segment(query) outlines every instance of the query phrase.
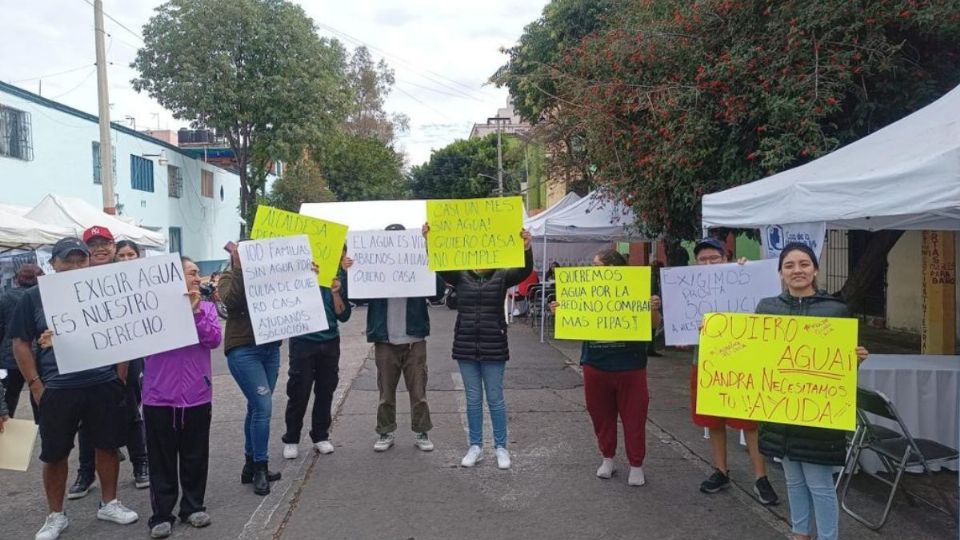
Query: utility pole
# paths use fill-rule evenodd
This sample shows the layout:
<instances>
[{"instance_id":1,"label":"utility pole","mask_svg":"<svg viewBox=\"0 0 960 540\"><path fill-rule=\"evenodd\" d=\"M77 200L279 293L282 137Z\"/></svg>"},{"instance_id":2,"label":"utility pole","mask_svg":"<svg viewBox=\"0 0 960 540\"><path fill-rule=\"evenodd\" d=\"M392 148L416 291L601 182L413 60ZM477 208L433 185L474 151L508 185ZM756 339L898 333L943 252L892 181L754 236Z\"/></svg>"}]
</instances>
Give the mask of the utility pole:
<instances>
[{"instance_id":1,"label":"utility pole","mask_svg":"<svg viewBox=\"0 0 960 540\"><path fill-rule=\"evenodd\" d=\"M501 138L503 121L509 121L510 117L502 117L498 116L488 118L487 123L495 122L497 126L497 155L498 161L497 170L498 196L502 197L504 194L502 157L502 142Z\"/></svg>"},{"instance_id":2,"label":"utility pole","mask_svg":"<svg viewBox=\"0 0 960 540\"><path fill-rule=\"evenodd\" d=\"M112 151L107 74L107 62L105 56L105 49L103 13L102 0L94 0L96 65L97 70L98 105L100 144L100 166L103 207L103 211L108 214L115 215L116 211L113 189L113 171L112 166L113 160Z\"/></svg>"}]
</instances>

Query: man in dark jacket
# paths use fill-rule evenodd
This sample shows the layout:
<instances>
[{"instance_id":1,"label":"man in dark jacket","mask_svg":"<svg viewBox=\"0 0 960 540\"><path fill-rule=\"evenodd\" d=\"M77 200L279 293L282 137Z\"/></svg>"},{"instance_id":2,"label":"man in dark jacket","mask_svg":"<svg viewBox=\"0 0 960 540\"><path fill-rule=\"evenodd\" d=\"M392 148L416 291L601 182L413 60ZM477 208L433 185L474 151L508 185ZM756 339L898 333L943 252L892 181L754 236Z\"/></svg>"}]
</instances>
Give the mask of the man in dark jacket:
<instances>
[{"instance_id":1,"label":"man in dark jacket","mask_svg":"<svg viewBox=\"0 0 960 540\"><path fill-rule=\"evenodd\" d=\"M29 288L37 285L38 277L43 274L42 269L36 264L28 263L22 265L15 275L14 280L17 286L4 292L0 302L0 334L3 338L0 344L0 369L5 369L8 373L6 378L2 381L6 396L4 401L10 416L15 416L20 397L25 381L17 366L12 349L12 340L7 332L12 317L17 304ZM36 405L31 398L31 405L35 422L38 418Z\"/></svg>"},{"instance_id":2,"label":"man in dark jacket","mask_svg":"<svg viewBox=\"0 0 960 540\"><path fill-rule=\"evenodd\" d=\"M376 452L383 452L394 446L396 426L396 390L402 374L410 398L411 428L415 435L415 444L421 451L429 452L435 448L428 435L432 425L426 394L427 378L426 338L430 331L430 326L427 301L441 298L445 290L444 282L438 276L435 297L371 299L368 304L366 334L368 342L374 343L374 347L379 393L376 431L379 436L373 447ZM402 224L396 224L386 227L387 231L405 230Z\"/></svg>"}]
</instances>

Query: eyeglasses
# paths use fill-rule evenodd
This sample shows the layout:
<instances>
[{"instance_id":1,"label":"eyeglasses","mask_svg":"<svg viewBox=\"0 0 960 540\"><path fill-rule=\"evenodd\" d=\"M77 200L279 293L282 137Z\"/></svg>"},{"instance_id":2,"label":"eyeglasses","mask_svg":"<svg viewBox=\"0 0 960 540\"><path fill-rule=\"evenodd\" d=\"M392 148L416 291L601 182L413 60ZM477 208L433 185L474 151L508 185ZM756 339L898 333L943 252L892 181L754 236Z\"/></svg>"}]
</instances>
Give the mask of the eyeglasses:
<instances>
[{"instance_id":1,"label":"eyeglasses","mask_svg":"<svg viewBox=\"0 0 960 540\"><path fill-rule=\"evenodd\" d=\"M713 264L723 262L724 258L720 255L714 255L710 256L697 257L697 262L701 264Z\"/></svg>"},{"instance_id":2,"label":"eyeglasses","mask_svg":"<svg viewBox=\"0 0 960 540\"><path fill-rule=\"evenodd\" d=\"M113 244L113 242L103 239L90 240L87 244L88 248L93 249L102 249L111 247Z\"/></svg>"}]
</instances>

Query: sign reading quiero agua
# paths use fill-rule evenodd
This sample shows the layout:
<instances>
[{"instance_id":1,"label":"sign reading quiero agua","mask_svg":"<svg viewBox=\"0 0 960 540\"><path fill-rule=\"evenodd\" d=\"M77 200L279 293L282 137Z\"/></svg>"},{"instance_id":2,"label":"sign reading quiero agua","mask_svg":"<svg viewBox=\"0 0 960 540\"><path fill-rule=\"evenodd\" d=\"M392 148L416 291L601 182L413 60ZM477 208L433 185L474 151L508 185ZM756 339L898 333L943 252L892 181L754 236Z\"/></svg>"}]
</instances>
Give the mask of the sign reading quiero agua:
<instances>
[{"instance_id":1,"label":"sign reading quiero agua","mask_svg":"<svg viewBox=\"0 0 960 540\"><path fill-rule=\"evenodd\" d=\"M856 355L858 323L857 319L780 316L755 314L713 313L705 315L700 340L697 403L698 414L846 430L854 430L856 421L856 398L858 359Z\"/></svg>"},{"instance_id":2,"label":"sign reading quiero agua","mask_svg":"<svg viewBox=\"0 0 960 540\"><path fill-rule=\"evenodd\" d=\"M313 258L307 236L296 236L241 242L238 247L244 281L248 309L257 345L291 337L326 330L329 326L318 281L311 264Z\"/></svg>"},{"instance_id":3,"label":"sign reading quiero agua","mask_svg":"<svg viewBox=\"0 0 960 540\"><path fill-rule=\"evenodd\" d=\"M555 317L555 335L557 339L566 339L600 341L649 341L652 336L650 299L651 293L651 268L636 266L591 266L575 268L559 267L555 269L558 308Z\"/></svg>"},{"instance_id":4,"label":"sign reading quiero agua","mask_svg":"<svg viewBox=\"0 0 960 540\"><path fill-rule=\"evenodd\" d=\"M251 234L252 239L260 239L295 236L304 234L308 236L313 255L313 260L319 268L319 282L325 286L330 286L338 271L348 228L344 225L267 206L263 205L257 207L257 212Z\"/></svg>"},{"instance_id":5,"label":"sign reading quiero agua","mask_svg":"<svg viewBox=\"0 0 960 540\"><path fill-rule=\"evenodd\" d=\"M498 198L454 200L427 200L427 212L430 229L428 240L429 268L434 271L512 268L524 267L524 254L523 241L520 235L523 225L523 206L521 197L502 197Z\"/></svg>"}]
</instances>

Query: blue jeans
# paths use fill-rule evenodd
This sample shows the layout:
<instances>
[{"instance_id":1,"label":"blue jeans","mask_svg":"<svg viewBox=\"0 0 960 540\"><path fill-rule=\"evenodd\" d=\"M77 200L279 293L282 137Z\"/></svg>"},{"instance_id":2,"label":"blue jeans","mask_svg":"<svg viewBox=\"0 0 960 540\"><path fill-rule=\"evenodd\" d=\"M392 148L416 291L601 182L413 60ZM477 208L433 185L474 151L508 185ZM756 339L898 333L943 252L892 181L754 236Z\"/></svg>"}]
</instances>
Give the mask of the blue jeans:
<instances>
[{"instance_id":1,"label":"blue jeans","mask_svg":"<svg viewBox=\"0 0 960 540\"><path fill-rule=\"evenodd\" d=\"M252 457L254 462L268 462L268 447L270 431L270 421L272 414L272 396L278 376L280 342L259 345L250 345L233 348L227 355L227 362L230 371L247 400L247 412L244 423L245 445L245 454Z\"/></svg>"},{"instance_id":2,"label":"blue jeans","mask_svg":"<svg viewBox=\"0 0 960 540\"><path fill-rule=\"evenodd\" d=\"M793 534L811 535L811 510L814 515L817 527L816 536L817 540L837 540L839 524L839 505L832 474L835 467L794 461L785 458L781 461L785 475Z\"/></svg>"},{"instance_id":3,"label":"blue jeans","mask_svg":"<svg viewBox=\"0 0 960 540\"><path fill-rule=\"evenodd\" d=\"M494 435L494 445L498 448L507 446L507 418L506 407L503 392L503 380L506 361L472 361L458 360L459 367L463 382L466 398L469 441L470 445L482 446L483 436L483 394L485 393Z\"/></svg>"}]
</instances>

